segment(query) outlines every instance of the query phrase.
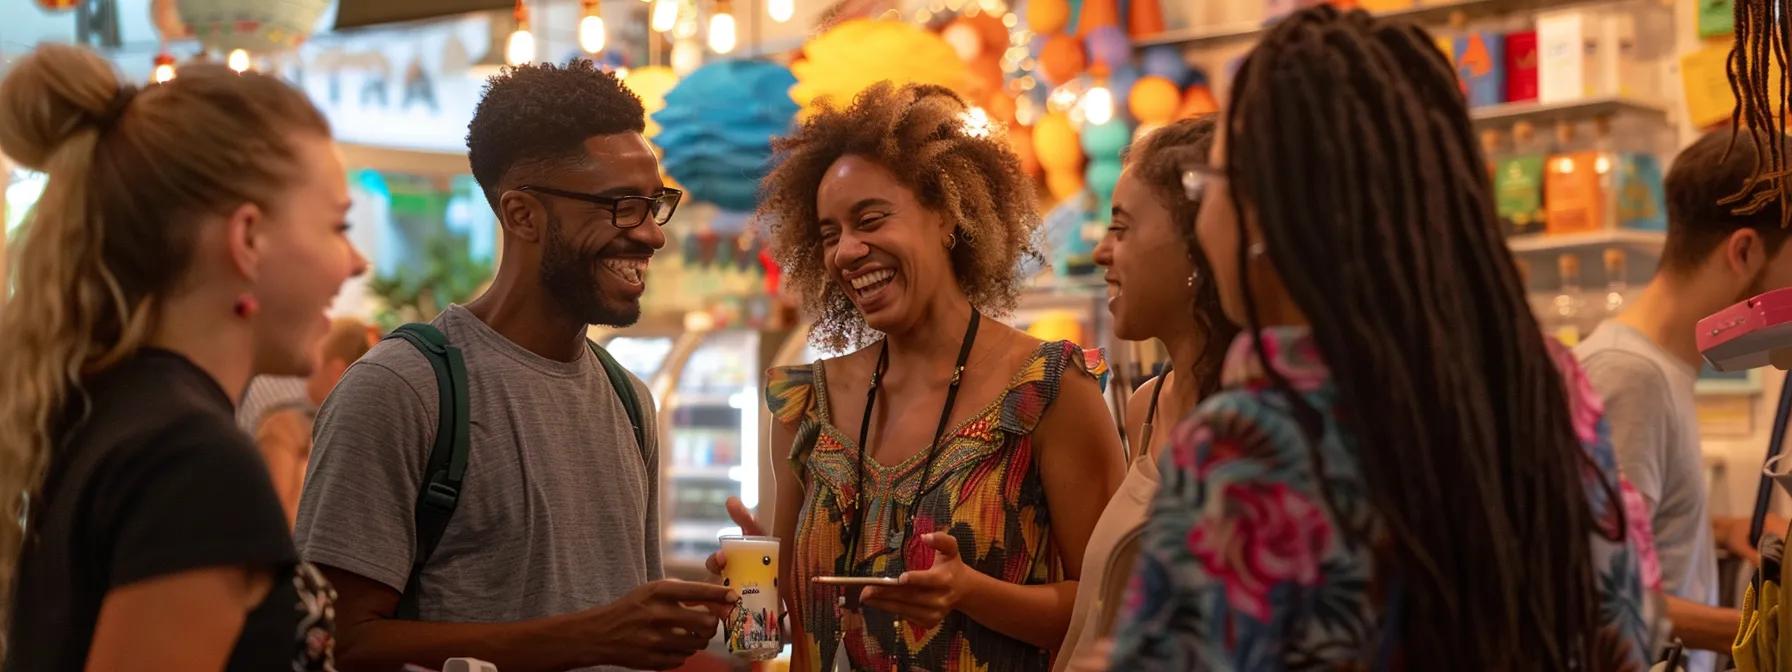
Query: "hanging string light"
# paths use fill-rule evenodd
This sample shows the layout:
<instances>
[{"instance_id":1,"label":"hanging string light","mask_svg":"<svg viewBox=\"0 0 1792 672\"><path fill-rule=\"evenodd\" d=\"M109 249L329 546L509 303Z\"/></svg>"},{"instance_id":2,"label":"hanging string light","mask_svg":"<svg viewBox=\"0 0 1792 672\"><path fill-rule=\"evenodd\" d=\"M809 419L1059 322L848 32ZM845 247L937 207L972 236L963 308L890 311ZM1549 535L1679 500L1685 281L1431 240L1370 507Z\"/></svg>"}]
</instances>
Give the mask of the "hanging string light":
<instances>
[{"instance_id":1,"label":"hanging string light","mask_svg":"<svg viewBox=\"0 0 1792 672\"><path fill-rule=\"evenodd\" d=\"M711 50L719 54L728 54L736 47L737 41L735 18L731 11L731 3L727 0L717 0L714 12L710 18L708 37L708 44Z\"/></svg>"},{"instance_id":2,"label":"hanging string light","mask_svg":"<svg viewBox=\"0 0 1792 672\"><path fill-rule=\"evenodd\" d=\"M154 57L154 67L152 73L152 82L158 84L165 83L175 78L176 74L176 58L168 52L165 47Z\"/></svg>"},{"instance_id":3,"label":"hanging string light","mask_svg":"<svg viewBox=\"0 0 1792 672\"><path fill-rule=\"evenodd\" d=\"M679 16L677 0L655 0L652 6L650 21L650 28L656 32L665 33L673 30L677 24Z\"/></svg>"},{"instance_id":4,"label":"hanging string light","mask_svg":"<svg viewBox=\"0 0 1792 672\"><path fill-rule=\"evenodd\" d=\"M578 27L578 38L581 48L588 53L596 54L604 50L607 39L605 23L601 15L601 9L599 0L582 0L583 14Z\"/></svg>"},{"instance_id":5,"label":"hanging string light","mask_svg":"<svg viewBox=\"0 0 1792 672\"><path fill-rule=\"evenodd\" d=\"M227 66L232 70L239 73L245 72L251 68L252 64L251 58L246 50L239 48L231 50L228 54L226 62Z\"/></svg>"},{"instance_id":6,"label":"hanging string light","mask_svg":"<svg viewBox=\"0 0 1792 672\"><path fill-rule=\"evenodd\" d=\"M505 50L506 62L512 66L517 66L532 62L535 58L536 46L535 39L530 31L529 12L524 0L516 0L514 14L517 26L514 32L509 36Z\"/></svg>"},{"instance_id":7,"label":"hanging string light","mask_svg":"<svg viewBox=\"0 0 1792 672\"><path fill-rule=\"evenodd\" d=\"M787 22L793 18L795 9L795 0L768 0L767 5L767 11L769 16L774 22L781 23Z\"/></svg>"}]
</instances>

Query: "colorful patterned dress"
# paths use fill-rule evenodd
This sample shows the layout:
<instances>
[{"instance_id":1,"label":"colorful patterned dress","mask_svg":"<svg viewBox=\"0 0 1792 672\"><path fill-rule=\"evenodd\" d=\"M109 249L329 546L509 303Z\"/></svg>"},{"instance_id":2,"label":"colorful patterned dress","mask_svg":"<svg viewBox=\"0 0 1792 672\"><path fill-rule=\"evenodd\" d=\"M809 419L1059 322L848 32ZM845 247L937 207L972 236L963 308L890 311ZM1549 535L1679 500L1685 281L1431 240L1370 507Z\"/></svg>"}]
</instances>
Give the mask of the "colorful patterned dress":
<instances>
[{"instance_id":1,"label":"colorful patterned dress","mask_svg":"<svg viewBox=\"0 0 1792 672\"><path fill-rule=\"evenodd\" d=\"M1324 476L1337 508L1326 506L1305 435L1263 371L1249 334L1242 334L1229 353L1223 373L1224 390L1203 403L1175 432L1161 466L1162 482L1143 536L1140 561L1116 635L1113 671L1335 669L1398 669L1399 644L1383 627L1398 609L1389 598L1390 577L1377 571L1375 544L1350 543L1341 532L1347 524L1377 540L1386 534L1368 503L1358 456L1336 422L1337 390L1307 329L1276 328L1263 330L1265 357L1325 420L1324 436L1314 449L1323 457ZM1570 355L1558 348L1556 361L1569 387L1575 428L1594 465L1583 470L1583 482L1601 531L1591 534L1594 577L1601 594L1595 656L1600 671L1643 670L1657 624L1643 588L1660 584L1646 517L1637 515L1642 499L1624 482L1619 483L1628 514L1622 518L1600 482L1618 473L1601 405ZM1631 524L1623 542L1612 542L1622 519Z\"/></svg>"},{"instance_id":2,"label":"colorful patterned dress","mask_svg":"<svg viewBox=\"0 0 1792 672\"><path fill-rule=\"evenodd\" d=\"M947 531L957 539L964 564L992 577L1015 584L1046 584L1062 581L1060 550L1056 545L1031 433L1058 394L1066 371L1093 376L1105 387L1108 366L1101 353L1065 341L1042 344L994 401L947 432L927 485L917 483L927 458L924 450L895 467L865 460L865 529L852 567L839 567L855 495L858 453L855 440L838 429L830 415L823 364L773 369L767 379L768 406L779 422L797 428L789 459L806 492L797 527L792 569L797 608L807 636L795 645L806 648L811 660L830 662L842 635L854 670L894 671L897 636L892 616L867 607L855 614L837 606L843 589L811 584L811 577L840 574L896 576L906 569L931 566L932 550L920 541L928 532ZM913 672L959 672L1043 671L1050 669L1052 652L996 632L955 611L930 631L905 626L902 640ZM914 511L915 527L903 558L892 550L901 541L907 511Z\"/></svg>"}]
</instances>

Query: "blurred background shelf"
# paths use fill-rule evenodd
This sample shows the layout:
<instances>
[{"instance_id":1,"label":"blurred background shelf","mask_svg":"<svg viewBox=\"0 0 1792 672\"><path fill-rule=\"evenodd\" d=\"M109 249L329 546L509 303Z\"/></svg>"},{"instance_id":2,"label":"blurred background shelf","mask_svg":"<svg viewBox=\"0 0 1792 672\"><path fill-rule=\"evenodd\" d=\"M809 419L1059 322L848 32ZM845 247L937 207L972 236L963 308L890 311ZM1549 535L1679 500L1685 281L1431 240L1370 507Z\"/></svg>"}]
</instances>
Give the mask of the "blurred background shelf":
<instances>
[{"instance_id":1,"label":"blurred background shelf","mask_svg":"<svg viewBox=\"0 0 1792 672\"><path fill-rule=\"evenodd\" d=\"M1657 254L1665 242L1666 236L1664 232L1621 229L1615 229L1576 234L1516 236L1508 239L1508 246L1516 254L1533 254L1555 252L1566 252L1592 248L1624 247Z\"/></svg>"},{"instance_id":2,"label":"blurred background shelf","mask_svg":"<svg viewBox=\"0 0 1792 672\"><path fill-rule=\"evenodd\" d=\"M1267 31L1268 25L1259 21L1213 26L1201 26L1187 29L1167 31L1153 36L1136 39L1133 46L1138 49L1164 45L1173 45L1185 48L1208 48L1255 37ZM1456 12L1465 13L1491 11L1513 3L1500 0L1452 0L1444 2L1379 13L1378 16L1404 19L1423 24L1445 22Z\"/></svg>"},{"instance_id":3,"label":"blurred background shelf","mask_svg":"<svg viewBox=\"0 0 1792 672\"><path fill-rule=\"evenodd\" d=\"M1478 126L1495 126L1528 122L1540 126L1562 120L1582 120L1602 117L1629 116L1643 117L1662 123L1667 123L1668 115L1663 107L1641 101L1617 97L1604 97L1553 103L1521 102L1471 109L1471 117Z\"/></svg>"}]
</instances>

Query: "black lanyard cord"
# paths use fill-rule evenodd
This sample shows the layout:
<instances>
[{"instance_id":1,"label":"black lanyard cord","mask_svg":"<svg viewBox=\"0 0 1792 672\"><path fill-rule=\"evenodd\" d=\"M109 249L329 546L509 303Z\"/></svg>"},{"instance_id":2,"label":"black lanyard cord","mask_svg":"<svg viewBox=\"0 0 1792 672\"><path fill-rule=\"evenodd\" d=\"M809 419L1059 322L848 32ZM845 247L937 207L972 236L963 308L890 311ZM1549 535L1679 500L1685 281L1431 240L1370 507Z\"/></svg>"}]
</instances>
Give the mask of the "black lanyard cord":
<instances>
[{"instance_id":1,"label":"black lanyard cord","mask_svg":"<svg viewBox=\"0 0 1792 672\"><path fill-rule=\"evenodd\" d=\"M865 510L865 467L870 448L867 444L872 417L882 380L888 366L888 339L880 347L879 358L867 392L866 405L859 430L854 507L854 519L847 529L848 540L844 547L846 554L838 564L840 575L853 575L851 570L856 563L863 531ZM973 309L965 333L948 388L945 400L917 487L911 510L917 505L928 484L934 464L940 451L940 441L947 428L981 318L980 313ZM903 529L900 544L894 547L895 553L904 554L913 532L913 520L912 515ZM904 655L900 669L908 670L906 645L898 624L896 648Z\"/></svg>"}]
</instances>

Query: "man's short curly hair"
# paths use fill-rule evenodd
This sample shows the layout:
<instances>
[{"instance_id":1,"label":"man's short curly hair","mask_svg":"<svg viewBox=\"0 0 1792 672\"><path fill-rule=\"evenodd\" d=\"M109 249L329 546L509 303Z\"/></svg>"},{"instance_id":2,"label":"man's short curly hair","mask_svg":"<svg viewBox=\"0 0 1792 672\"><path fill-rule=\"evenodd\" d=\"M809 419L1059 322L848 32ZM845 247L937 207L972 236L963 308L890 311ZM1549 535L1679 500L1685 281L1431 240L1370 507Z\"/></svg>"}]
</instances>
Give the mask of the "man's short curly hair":
<instances>
[{"instance_id":1,"label":"man's short curly hair","mask_svg":"<svg viewBox=\"0 0 1792 672\"><path fill-rule=\"evenodd\" d=\"M860 93L844 110L825 100L794 134L776 142L777 165L764 181L760 216L769 226L776 259L784 270L784 280L801 299L805 311L815 319L812 341L837 350L861 344L869 334L861 313L825 272L816 195L824 174L839 158L849 155L864 157L891 171L903 184L914 191L921 205L956 223L958 242L951 253L954 276L975 309L998 316L1012 309L1025 278L1019 277L1020 261L1041 258L1035 235L1040 222L1033 187L998 128L986 133L971 133L966 124L967 103L949 89L932 85L895 85L884 81Z\"/></svg>"},{"instance_id":2,"label":"man's short curly hair","mask_svg":"<svg viewBox=\"0 0 1792 672\"><path fill-rule=\"evenodd\" d=\"M580 59L562 65L535 63L511 67L488 79L468 130L467 141L471 171L495 209L502 179L514 168L584 159L583 142L591 137L643 131L645 122L642 102L614 74L598 69L592 61Z\"/></svg>"}]
</instances>

